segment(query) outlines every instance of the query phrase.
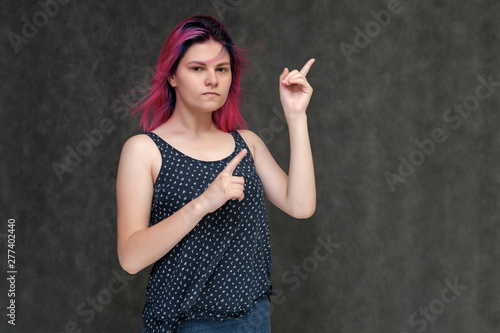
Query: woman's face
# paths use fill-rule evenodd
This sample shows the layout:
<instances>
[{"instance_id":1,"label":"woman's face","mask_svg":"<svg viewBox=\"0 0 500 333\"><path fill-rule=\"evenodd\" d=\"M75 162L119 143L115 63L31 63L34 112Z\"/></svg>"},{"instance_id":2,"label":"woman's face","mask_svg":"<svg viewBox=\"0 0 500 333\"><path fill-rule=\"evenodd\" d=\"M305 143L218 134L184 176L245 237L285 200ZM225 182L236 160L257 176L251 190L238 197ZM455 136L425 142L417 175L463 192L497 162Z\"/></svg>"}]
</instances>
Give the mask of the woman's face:
<instances>
[{"instance_id":1,"label":"woman's face","mask_svg":"<svg viewBox=\"0 0 500 333\"><path fill-rule=\"evenodd\" d=\"M216 41L211 40L201 43L197 43L190 46L181 60L175 73L168 81L175 88L176 96L176 104L175 109L182 108L198 112L212 112L223 106L227 98L231 84L232 79L230 63L230 56L224 47Z\"/></svg>"}]
</instances>

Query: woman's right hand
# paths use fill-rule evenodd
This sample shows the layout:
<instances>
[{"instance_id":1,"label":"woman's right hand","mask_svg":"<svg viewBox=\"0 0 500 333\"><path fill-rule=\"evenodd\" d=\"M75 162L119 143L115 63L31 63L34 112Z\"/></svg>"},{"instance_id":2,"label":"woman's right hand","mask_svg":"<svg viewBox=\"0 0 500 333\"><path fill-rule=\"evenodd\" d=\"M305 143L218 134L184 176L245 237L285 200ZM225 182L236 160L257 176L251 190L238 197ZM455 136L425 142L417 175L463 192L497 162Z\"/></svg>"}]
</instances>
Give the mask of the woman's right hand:
<instances>
[{"instance_id":1,"label":"woman's right hand","mask_svg":"<svg viewBox=\"0 0 500 333\"><path fill-rule=\"evenodd\" d=\"M234 157L220 173L200 197L209 212L213 212L222 206L229 200L233 200L238 199L240 202L244 197L244 177L232 175L237 166L248 152L245 148Z\"/></svg>"}]
</instances>

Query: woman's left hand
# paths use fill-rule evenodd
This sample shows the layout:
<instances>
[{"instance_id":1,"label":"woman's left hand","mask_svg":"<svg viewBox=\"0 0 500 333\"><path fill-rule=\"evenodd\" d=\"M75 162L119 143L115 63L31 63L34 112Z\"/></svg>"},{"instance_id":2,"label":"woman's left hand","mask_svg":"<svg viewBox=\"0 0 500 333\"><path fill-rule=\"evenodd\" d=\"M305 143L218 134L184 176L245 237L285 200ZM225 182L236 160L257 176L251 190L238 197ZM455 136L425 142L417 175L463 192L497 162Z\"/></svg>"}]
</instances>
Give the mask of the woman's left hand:
<instances>
[{"instance_id":1,"label":"woman's left hand","mask_svg":"<svg viewBox=\"0 0 500 333\"><path fill-rule=\"evenodd\" d=\"M292 118L297 115L304 114L306 110L312 95L313 89L307 81L306 76L315 60L316 59L310 59L299 72L297 69L290 72L286 67L280 77L280 82L279 89L281 102L285 113L285 117L288 119Z\"/></svg>"}]
</instances>

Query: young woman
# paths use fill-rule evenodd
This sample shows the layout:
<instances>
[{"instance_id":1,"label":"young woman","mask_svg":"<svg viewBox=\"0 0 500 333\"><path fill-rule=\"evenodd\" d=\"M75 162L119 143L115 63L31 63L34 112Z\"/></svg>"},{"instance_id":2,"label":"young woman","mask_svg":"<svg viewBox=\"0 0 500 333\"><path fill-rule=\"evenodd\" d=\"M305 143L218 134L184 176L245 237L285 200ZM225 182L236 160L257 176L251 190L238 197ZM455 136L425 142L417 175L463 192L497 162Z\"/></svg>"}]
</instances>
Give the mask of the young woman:
<instances>
[{"instance_id":1,"label":"young woman","mask_svg":"<svg viewBox=\"0 0 500 333\"><path fill-rule=\"evenodd\" d=\"M246 62L221 23L208 16L196 16L182 22L171 32L160 54L151 90L135 107L134 111L140 114L145 133L133 136L124 144L117 174L117 209L118 255L121 266L132 275L153 263L146 293L146 302L143 312L143 332L270 332L269 297L272 293L269 230L269 224L263 197L294 218L309 218L315 210L316 199L313 163L308 133L306 111L313 90L306 80L306 76L315 59L308 61L301 71L284 69L279 79L279 90L290 137L290 163L288 176L277 164L261 139L246 127L237 107L240 94L240 73Z\"/></svg>"}]
</instances>

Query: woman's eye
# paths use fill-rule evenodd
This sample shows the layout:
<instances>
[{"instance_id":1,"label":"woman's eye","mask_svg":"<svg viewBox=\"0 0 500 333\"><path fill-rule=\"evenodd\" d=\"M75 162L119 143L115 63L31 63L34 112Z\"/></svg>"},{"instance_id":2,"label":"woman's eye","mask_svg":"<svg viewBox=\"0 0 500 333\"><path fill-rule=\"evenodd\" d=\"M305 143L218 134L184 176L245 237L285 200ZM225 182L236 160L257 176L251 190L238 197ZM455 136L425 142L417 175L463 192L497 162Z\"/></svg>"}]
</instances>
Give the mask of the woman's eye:
<instances>
[{"instance_id":1,"label":"woman's eye","mask_svg":"<svg viewBox=\"0 0 500 333\"><path fill-rule=\"evenodd\" d=\"M229 70L226 68L223 67L216 69L220 72L226 72Z\"/></svg>"},{"instance_id":2,"label":"woman's eye","mask_svg":"<svg viewBox=\"0 0 500 333\"><path fill-rule=\"evenodd\" d=\"M193 67L192 70L196 72L201 71L202 68L200 67Z\"/></svg>"}]
</instances>

